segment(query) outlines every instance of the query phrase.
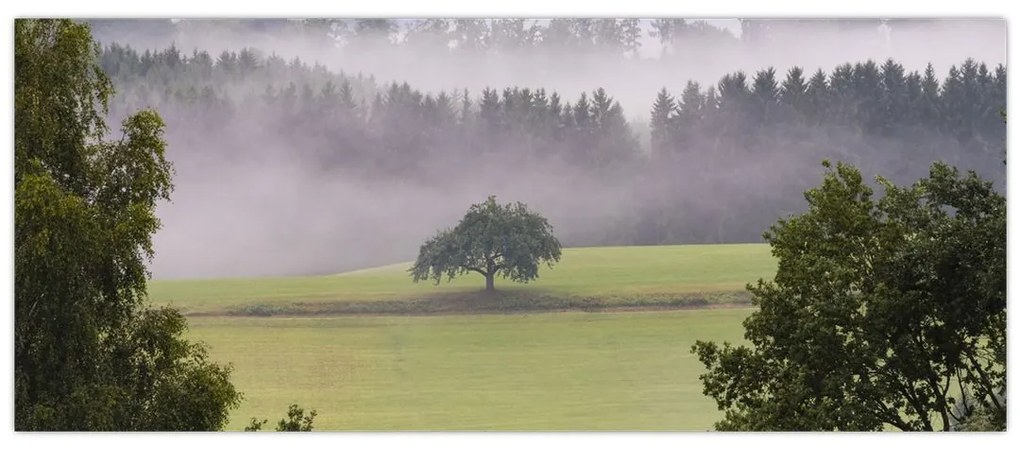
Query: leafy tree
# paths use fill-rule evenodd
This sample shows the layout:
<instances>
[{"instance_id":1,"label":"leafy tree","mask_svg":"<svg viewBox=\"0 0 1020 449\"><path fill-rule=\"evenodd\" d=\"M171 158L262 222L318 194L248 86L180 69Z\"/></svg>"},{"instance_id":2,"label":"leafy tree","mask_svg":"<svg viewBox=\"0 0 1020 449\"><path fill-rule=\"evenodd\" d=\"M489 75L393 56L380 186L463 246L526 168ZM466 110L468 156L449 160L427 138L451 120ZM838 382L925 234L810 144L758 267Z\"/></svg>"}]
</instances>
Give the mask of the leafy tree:
<instances>
[{"instance_id":1,"label":"leafy tree","mask_svg":"<svg viewBox=\"0 0 1020 449\"><path fill-rule=\"evenodd\" d=\"M550 267L560 259L561 245L552 233L552 227L545 218L529 210L520 202L502 205L498 204L494 196L489 196L486 202L472 205L456 227L439 232L422 245L416 261L410 271L414 281L432 279L438 284L444 275L449 279L470 272L477 272L486 278L486 291L494 291L494 279L498 274L517 282L526 282L538 278L539 264L545 263Z\"/></svg>"},{"instance_id":2,"label":"leafy tree","mask_svg":"<svg viewBox=\"0 0 1020 449\"><path fill-rule=\"evenodd\" d=\"M405 33L404 40L404 44L423 49L433 49L435 48L446 49L450 41L450 32L451 24L449 20L438 18L430 18L425 20L415 21L409 21L407 32Z\"/></svg>"},{"instance_id":3,"label":"leafy tree","mask_svg":"<svg viewBox=\"0 0 1020 449\"><path fill-rule=\"evenodd\" d=\"M242 431L249 432L261 431L264 425L268 423L268 419L264 419L260 420L254 417L252 417L249 423Z\"/></svg>"},{"instance_id":4,"label":"leafy tree","mask_svg":"<svg viewBox=\"0 0 1020 449\"><path fill-rule=\"evenodd\" d=\"M291 404L288 410L287 418L279 421L276 428L277 431L303 431L307 432L312 430L314 418L318 415L316 410L312 410L305 416L304 409L295 404Z\"/></svg>"},{"instance_id":5,"label":"leafy tree","mask_svg":"<svg viewBox=\"0 0 1020 449\"><path fill-rule=\"evenodd\" d=\"M453 19L453 34L456 44L456 49L461 52L468 51L480 51L485 49L488 44L488 37L489 27L487 21L483 19Z\"/></svg>"},{"instance_id":6,"label":"leafy tree","mask_svg":"<svg viewBox=\"0 0 1020 449\"><path fill-rule=\"evenodd\" d=\"M686 23L685 19L667 18L665 19L654 19L650 21L651 29L649 35L658 39L662 47L662 51L665 55L669 45L673 43L675 36L679 34L679 31L685 27Z\"/></svg>"},{"instance_id":7,"label":"leafy tree","mask_svg":"<svg viewBox=\"0 0 1020 449\"><path fill-rule=\"evenodd\" d=\"M225 423L229 412L241 399L228 379L232 368L209 362L204 347L181 339L187 323L175 309L148 309L145 305L147 271L144 262L153 255L151 236L161 224L155 215L156 202L170 198L172 167L164 157L163 120L153 110L142 111L123 120L121 140L104 141L107 130L104 117L113 86L97 63L98 48L92 41L88 26L67 20L18 20L15 24L15 426L16 430L219 430Z\"/></svg>"},{"instance_id":8,"label":"leafy tree","mask_svg":"<svg viewBox=\"0 0 1020 449\"><path fill-rule=\"evenodd\" d=\"M715 426L721 430L881 430L886 424L903 430L947 430L975 415L1005 426L1006 200L972 172L965 176L941 162L932 165L929 176L908 187L898 187L880 178L886 195L877 202L856 168L840 163L834 169L826 162L827 172L821 186L805 193L810 209L802 215L778 221L765 235L780 263L774 280L748 287L758 308L743 324L750 347L698 341L692 349L709 370L701 376L706 394L714 398L726 417Z\"/></svg>"},{"instance_id":9,"label":"leafy tree","mask_svg":"<svg viewBox=\"0 0 1020 449\"><path fill-rule=\"evenodd\" d=\"M488 44L490 49L500 53L507 53L512 54L533 45L537 35L537 30L536 25L526 26L527 19L511 18L505 19L494 19L490 21L490 31L488 35Z\"/></svg>"},{"instance_id":10,"label":"leafy tree","mask_svg":"<svg viewBox=\"0 0 1020 449\"><path fill-rule=\"evenodd\" d=\"M641 38L642 32L639 19L620 19L620 23L619 25L622 36L623 47L626 54L631 57L637 57L639 48L641 47Z\"/></svg>"},{"instance_id":11,"label":"leafy tree","mask_svg":"<svg viewBox=\"0 0 1020 449\"><path fill-rule=\"evenodd\" d=\"M650 23L649 35L658 39L662 47L661 54L662 59L674 59L686 60L695 58L702 59L706 57L702 54L695 54L692 50L709 47L717 49L719 54L724 54L725 50L735 48L739 41L731 32L711 25L702 20L693 20L689 21L677 18L669 19L653 19Z\"/></svg>"},{"instance_id":12,"label":"leafy tree","mask_svg":"<svg viewBox=\"0 0 1020 449\"><path fill-rule=\"evenodd\" d=\"M382 43L390 44L395 41L394 34L398 28L397 22L387 19L356 19L353 28L355 36L354 40L360 44L365 45L377 44Z\"/></svg>"},{"instance_id":13,"label":"leafy tree","mask_svg":"<svg viewBox=\"0 0 1020 449\"><path fill-rule=\"evenodd\" d=\"M275 431L301 431L308 432L313 430L313 422L318 413L315 409L311 410L308 415L305 415L305 410L296 404L291 404L288 409L287 418L279 420ZM269 422L267 419L259 420L253 416L249 424L244 429L245 432L252 432L262 430L262 426Z\"/></svg>"}]
</instances>

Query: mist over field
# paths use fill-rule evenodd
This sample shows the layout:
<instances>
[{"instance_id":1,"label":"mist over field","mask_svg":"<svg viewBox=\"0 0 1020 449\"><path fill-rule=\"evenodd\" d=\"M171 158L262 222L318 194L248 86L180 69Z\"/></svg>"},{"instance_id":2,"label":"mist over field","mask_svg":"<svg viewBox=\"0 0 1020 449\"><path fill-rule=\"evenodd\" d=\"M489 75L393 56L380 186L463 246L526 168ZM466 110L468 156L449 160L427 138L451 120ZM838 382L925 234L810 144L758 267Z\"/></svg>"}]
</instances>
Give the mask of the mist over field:
<instances>
[{"instance_id":1,"label":"mist over field","mask_svg":"<svg viewBox=\"0 0 1020 449\"><path fill-rule=\"evenodd\" d=\"M325 171L299 160L266 158L255 161L202 160L213 168L177 163L177 184L172 203L161 205L160 214L164 226L154 239L158 253L152 266L156 277L254 276L290 274L326 274L413 259L421 243L438 229L454 226L470 204L482 202L490 193L502 201L522 201L548 217L565 243L589 235L626 202L626 191L599 184L594 179L577 177L562 179L554 174L514 173L505 166L474 167L453 185L433 186L405 182L398 178L357 177L341 170Z\"/></svg>"},{"instance_id":2,"label":"mist over field","mask_svg":"<svg viewBox=\"0 0 1020 449\"><path fill-rule=\"evenodd\" d=\"M803 191L822 179L822 158L855 163L869 176L882 175L904 184L925 175L930 161L940 159L978 171L1004 189L1004 130L999 113L1005 104L1005 47L1004 20L912 20L688 22L666 38L647 19L611 28L573 23L555 29L548 21L504 21L486 26L485 38L470 39L470 26L399 20L389 24L344 22L296 26L293 21L92 21L118 93L111 106L112 124L141 107L155 107L167 122L168 155L177 169L172 202L159 206L163 227L156 235L151 269L155 278L182 278L324 274L413 259L423 241L438 229L455 225L469 205L496 194L500 201L521 201L548 218L565 246L753 242L777 219L803 209ZM173 47L180 55L146 61L109 51L111 44L159 53ZM817 70L843 83L816 97L808 81ZM923 75L929 62L942 94L930 115L921 107L933 101ZM803 100L787 95L796 84L784 84L792 67L803 68ZM659 117L653 107L663 87L676 104ZM582 112L566 112L583 101L594 102ZM558 111L549 99L554 91L561 98ZM812 98L824 98L828 105L823 112ZM737 82L729 77L742 70L747 79ZM871 98L871 86L888 93ZM923 111L906 119L903 110ZM841 71L844 63L861 66ZM969 57L974 67L961 69Z\"/></svg>"}]
</instances>

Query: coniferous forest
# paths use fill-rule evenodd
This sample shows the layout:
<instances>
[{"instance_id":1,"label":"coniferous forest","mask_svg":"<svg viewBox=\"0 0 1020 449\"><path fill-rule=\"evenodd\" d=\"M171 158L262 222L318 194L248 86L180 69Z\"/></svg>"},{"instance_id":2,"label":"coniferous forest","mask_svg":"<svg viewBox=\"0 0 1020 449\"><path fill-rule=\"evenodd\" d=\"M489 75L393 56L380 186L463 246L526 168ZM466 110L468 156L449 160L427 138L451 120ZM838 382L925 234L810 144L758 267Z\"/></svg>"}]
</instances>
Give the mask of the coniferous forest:
<instances>
[{"instance_id":1,"label":"coniferous forest","mask_svg":"<svg viewBox=\"0 0 1020 449\"><path fill-rule=\"evenodd\" d=\"M762 230L779 218L800 211L803 190L817 183L822 159L844 161L859 166L868 178L879 175L904 184L924 175L929 163L938 159L965 169L975 169L1004 190L1006 68L967 58L947 68L931 65L912 71L894 59L845 61L829 70L796 66L781 71L766 65L752 71L730 71L712 84L678 78L644 101L644 111L625 110L613 91L598 85L576 87L577 94L560 92L542 85L493 85L483 89L426 90L404 80L378 80L373 74L330 69L319 63L248 48L216 54L173 46L153 51L113 42L103 45L100 62L118 90L109 107L114 118L146 106L158 109L167 121L171 152L185 189L189 173L266 157L309 168L323 178L428 187L475 199L501 189L541 191L544 199L574 218L578 209L589 211L581 223L570 223L562 238L573 246L687 243L760 242ZM449 53L474 51L484 54L535 53L552 45L591 48L572 53L635 64L632 22L597 19L586 28L569 18L532 33L547 39L526 38L520 22L480 21L478 48L453 47ZM652 32L663 42L663 58L684 59L682 43L733 37L709 26L656 20ZM344 31L348 47L363 48L374 33L393 32L393 22L358 21ZM441 37L466 42L467 22L423 22L417 26L451 30ZM430 42L418 34L434 35L423 29L407 31L399 45L394 37L382 42L401 51ZM743 40L730 43L748 46L747 39L767 33L746 20ZM377 262L400 259L403 253L376 249ZM238 182L256 184L271 178L256 175ZM292 33L319 25L289 25ZM317 207L330 208L328 194Z\"/></svg>"}]
</instances>

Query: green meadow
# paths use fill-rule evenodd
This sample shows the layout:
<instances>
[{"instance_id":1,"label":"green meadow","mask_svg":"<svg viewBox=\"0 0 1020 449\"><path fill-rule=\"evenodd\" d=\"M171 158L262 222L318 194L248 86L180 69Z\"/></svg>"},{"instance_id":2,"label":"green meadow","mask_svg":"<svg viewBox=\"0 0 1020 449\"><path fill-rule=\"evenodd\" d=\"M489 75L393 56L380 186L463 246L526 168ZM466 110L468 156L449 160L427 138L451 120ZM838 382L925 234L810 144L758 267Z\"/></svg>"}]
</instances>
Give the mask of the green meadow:
<instances>
[{"instance_id":1,"label":"green meadow","mask_svg":"<svg viewBox=\"0 0 1020 449\"><path fill-rule=\"evenodd\" d=\"M527 284L513 284L508 280L496 278L496 287L504 299L518 299L531 305L545 301L566 301L566 308L582 299L608 305L647 304L668 304L671 299L697 297L712 301L723 301L742 297L746 283L773 275L776 265L766 244L726 244L626 247L564 248L561 261L552 268L542 267L539 279ZM477 294L484 286L483 278L472 273L450 281L413 283L407 272L410 262L328 276L239 279L184 280L153 281L148 288L151 301L157 304L172 304L187 314L239 315L260 315L248 312L259 306L282 313L329 312L353 303L363 305L364 312L380 311L384 313L406 310L373 303L399 303L449 300L477 305Z\"/></svg>"},{"instance_id":2,"label":"green meadow","mask_svg":"<svg viewBox=\"0 0 1020 449\"><path fill-rule=\"evenodd\" d=\"M689 349L696 339L741 341L741 322L750 309L712 309L659 312L590 313L580 312L488 315L249 318L191 318L191 337L208 342L214 359L234 363L234 385L246 395L241 407L232 414L228 429L241 430L251 417L269 418L273 425L293 402L318 411L316 430L707 430L720 415L712 401L703 395L698 376L703 369Z\"/></svg>"},{"instance_id":3,"label":"green meadow","mask_svg":"<svg viewBox=\"0 0 1020 449\"><path fill-rule=\"evenodd\" d=\"M721 414L704 394L698 377L703 368L689 349L696 340L742 341L742 320L751 312L743 286L774 273L775 262L765 244L584 248L564 249L562 260L553 269L543 268L539 280L522 286L497 280L497 295L484 296L482 277L472 275L439 284L410 282L405 263L329 276L280 278L153 281L149 297L154 304L172 303L189 315L190 337L209 343L212 358L234 365L233 381L246 398L232 414L229 430L241 430L252 417L269 419L271 428L292 402L317 411L316 430L708 430Z\"/></svg>"}]
</instances>

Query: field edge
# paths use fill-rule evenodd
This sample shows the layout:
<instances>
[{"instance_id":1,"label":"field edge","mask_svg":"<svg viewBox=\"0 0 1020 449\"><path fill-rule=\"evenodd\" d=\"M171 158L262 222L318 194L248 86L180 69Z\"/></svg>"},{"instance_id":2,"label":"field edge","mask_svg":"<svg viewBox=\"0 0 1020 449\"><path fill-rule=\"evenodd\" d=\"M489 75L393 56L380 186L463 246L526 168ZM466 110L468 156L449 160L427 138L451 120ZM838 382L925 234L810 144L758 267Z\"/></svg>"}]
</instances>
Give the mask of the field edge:
<instances>
[{"instance_id":1,"label":"field edge","mask_svg":"<svg viewBox=\"0 0 1020 449\"><path fill-rule=\"evenodd\" d=\"M728 307L746 307L751 305L751 294L745 290L693 293L593 297L589 296L563 296L516 291L498 291L492 292L479 291L475 292L436 294L399 300L345 301L292 301L250 302L215 310L190 311L182 310L184 316L205 317L225 316L230 317L318 316L358 316L367 315L394 316L544 313L573 311L595 312L658 311Z\"/></svg>"}]
</instances>

